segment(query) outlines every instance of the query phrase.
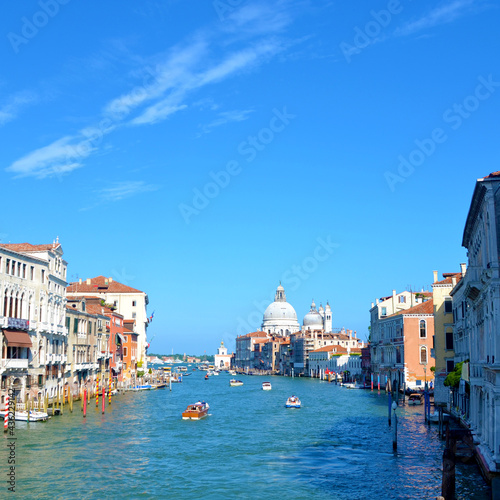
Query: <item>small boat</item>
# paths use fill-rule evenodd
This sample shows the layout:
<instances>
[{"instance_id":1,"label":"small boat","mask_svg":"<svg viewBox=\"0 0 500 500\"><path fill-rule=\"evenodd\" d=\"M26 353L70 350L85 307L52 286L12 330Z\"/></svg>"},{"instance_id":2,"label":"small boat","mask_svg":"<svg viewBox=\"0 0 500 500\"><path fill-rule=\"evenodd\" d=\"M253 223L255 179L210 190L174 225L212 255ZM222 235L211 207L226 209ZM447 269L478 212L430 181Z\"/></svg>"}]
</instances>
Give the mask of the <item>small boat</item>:
<instances>
[{"instance_id":1,"label":"small boat","mask_svg":"<svg viewBox=\"0 0 500 500\"><path fill-rule=\"evenodd\" d=\"M292 396L288 398L285 405L286 408L299 408L301 407L301 403L299 398L295 396Z\"/></svg>"},{"instance_id":2,"label":"small boat","mask_svg":"<svg viewBox=\"0 0 500 500\"><path fill-rule=\"evenodd\" d=\"M29 411L29 419L27 411L16 411L14 415L15 420L18 421L36 422L37 421L47 421L49 417L48 413L37 411ZM5 417L5 411L0 411L0 416Z\"/></svg>"},{"instance_id":3,"label":"small boat","mask_svg":"<svg viewBox=\"0 0 500 500\"><path fill-rule=\"evenodd\" d=\"M423 404L423 395L418 393L411 393L408 399L408 405L419 405Z\"/></svg>"},{"instance_id":4,"label":"small boat","mask_svg":"<svg viewBox=\"0 0 500 500\"><path fill-rule=\"evenodd\" d=\"M272 386L270 382L263 382L262 384L262 388L263 390L267 390L268 391L272 389Z\"/></svg>"},{"instance_id":5,"label":"small boat","mask_svg":"<svg viewBox=\"0 0 500 500\"><path fill-rule=\"evenodd\" d=\"M212 375L217 376L219 375L219 371L215 370L212 372Z\"/></svg>"},{"instance_id":6,"label":"small boat","mask_svg":"<svg viewBox=\"0 0 500 500\"><path fill-rule=\"evenodd\" d=\"M230 381L230 385L231 387L238 386L242 386L243 384L243 382L239 380L231 379Z\"/></svg>"},{"instance_id":7,"label":"small boat","mask_svg":"<svg viewBox=\"0 0 500 500\"><path fill-rule=\"evenodd\" d=\"M149 384L145 384L147 385L139 385L132 387L132 390L137 391L145 390L149 390L153 387Z\"/></svg>"},{"instance_id":8,"label":"small boat","mask_svg":"<svg viewBox=\"0 0 500 500\"><path fill-rule=\"evenodd\" d=\"M358 382L353 382L355 383L345 383L341 385L344 387L350 389L362 389L365 387L358 384L356 383Z\"/></svg>"},{"instance_id":9,"label":"small boat","mask_svg":"<svg viewBox=\"0 0 500 500\"><path fill-rule=\"evenodd\" d=\"M209 378L209 374L207 373L204 378L206 380L210 379Z\"/></svg>"},{"instance_id":10,"label":"small boat","mask_svg":"<svg viewBox=\"0 0 500 500\"><path fill-rule=\"evenodd\" d=\"M198 402L187 406L186 410L182 414L182 419L189 420L199 420L206 417L208 414L209 405L204 402Z\"/></svg>"},{"instance_id":11,"label":"small boat","mask_svg":"<svg viewBox=\"0 0 500 500\"><path fill-rule=\"evenodd\" d=\"M166 388L166 385L168 384L164 383L159 383L161 384L156 384L156 389L162 389Z\"/></svg>"},{"instance_id":12,"label":"small boat","mask_svg":"<svg viewBox=\"0 0 500 500\"><path fill-rule=\"evenodd\" d=\"M233 376L236 376L236 371L234 370L229 370L229 374Z\"/></svg>"},{"instance_id":13,"label":"small boat","mask_svg":"<svg viewBox=\"0 0 500 500\"><path fill-rule=\"evenodd\" d=\"M439 412L435 410L428 416L428 421L432 423L439 423ZM443 412L443 420L441 421L445 422L449 420L449 414Z\"/></svg>"}]
</instances>

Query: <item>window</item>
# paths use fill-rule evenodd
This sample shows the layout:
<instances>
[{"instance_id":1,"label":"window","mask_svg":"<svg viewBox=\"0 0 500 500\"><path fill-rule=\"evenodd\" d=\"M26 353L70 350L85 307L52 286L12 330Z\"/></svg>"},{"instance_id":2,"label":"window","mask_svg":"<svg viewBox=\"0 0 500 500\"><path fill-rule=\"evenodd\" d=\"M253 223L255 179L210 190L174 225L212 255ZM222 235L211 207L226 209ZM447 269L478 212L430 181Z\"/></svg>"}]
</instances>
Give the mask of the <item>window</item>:
<instances>
[{"instance_id":1,"label":"window","mask_svg":"<svg viewBox=\"0 0 500 500\"><path fill-rule=\"evenodd\" d=\"M117 307L118 303L116 300L113 302L114 307Z\"/></svg>"},{"instance_id":2,"label":"window","mask_svg":"<svg viewBox=\"0 0 500 500\"><path fill-rule=\"evenodd\" d=\"M33 282L34 278L34 268L35 270L34 266L31 266L30 269L30 280L32 280Z\"/></svg>"},{"instance_id":3,"label":"window","mask_svg":"<svg viewBox=\"0 0 500 500\"><path fill-rule=\"evenodd\" d=\"M423 345L420 349L420 363L423 364L427 364L427 348L424 346Z\"/></svg>"},{"instance_id":4,"label":"window","mask_svg":"<svg viewBox=\"0 0 500 500\"><path fill-rule=\"evenodd\" d=\"M135 307L136 305L136 301L134 301L136 300L132 301L132 306Z\"/></svg>"},{"instance_id":5,"label":"window","mask_svg":"<svg viewBox=\"0 0 500 500\"><path fill-rule=\"evenodd\" d=\"M23 264L22 275L23 278L26 279L26 271L27 267L26 264Z\"/></svg>"},{"instance_id":6,"label":"window","mask_svg":"<svg viewBox=\"0 0 500 500\"><path fill-rule=\"evenodd\" d=\"M68 315L66 318L66 326L68 330L69 333L70 325L70 318Z\"/></svg>"},{"instance_id":7,"label":"window","mask_svg":"<svg viewBox=\"0 0 500 500\"><path fill-rule=\"evenodd\" d=\"M445 336L445 349L449 350L453 350L454 348L453 336L453 332L449 327L446 331Z\"/></svg>"},{"instance_id":8,"label":"window","mask_svg":"<svg viewBox=\"0 0 500 500\"><path fill-rule=\"evenodd\" d=\"M41 281L43 285L45 282L45 270L42 269L41 272Z\"/></svg>"},{"instance_id":9,"label":"window","mask_svg":"<svg viewBox=\"0 0 500 500\"><path fill-rule=\"evenodd\" d=\"M453 372L455 367L454 362L453 360L447 360L446 363L446 369L447 373L449 373Z\"/></svg>"},{"instance_id":10,"label":"window","mask_svg":"<svg viewBox=\"0 0 500 500\"><path fill-rule=\"evenodd\" d=\"M420 331L420 338L426 338L426 322L425 320L421 320L419 325Z\"/></svg>"},{"instance_id":11,"label":"window","mask_svg":"<svg viewBox=\"0 0 500 500\"><path fill-rule=\"evenodd\" d=\"M73 329L73 333L78 333L78 323L79 319L77 318L75 318L74 321Z\"/></svg>"},{"instance_id":12,"label":"window","mask_svg":"<svg viewBox=\"0 0 500 500\"><path fill-rule=\"evenodd\" d=\"M402 295L400 296L399 297L399 303L406 303L406 297Z\"/></svg>"},{"instance_id":13,"label":"window","mask_svg":"<svg viewBox=\"0 0 500 500\"><path fill-rule=\"evenodd\" d=\"M387 315L387 311L386 307L382 307L381 310L381 314L382 316L386 316Z\"/></svg>"},{"instance_id":14,"label":"window","mask_svg":"<svg viewBox=\"0 0 500 500\"><path fill-rule=\"evenodd\" d=\"M134 312L132 312L132 318L135 319L136 317L136 313Z\"/></svg>"},{"instance_id":15,"label":"window","mask_svg":"<svg viewBox=\"0 0 500 500\"><path fill-rule=\"evenodd\" d=\"M452 313L452 299L450 298L445 298L444 306L444 310L445 314L450 313Z\"/></svg>"},{"instance_id":16,"label":"window","mask_svg":"<svg viewBox=\"0 0 500 500\"><path fill-rule=\"evenodd\" d=\"M127 347L123 347L123 357L127 357L128 349Z\"/></svg>"}]
</instances>

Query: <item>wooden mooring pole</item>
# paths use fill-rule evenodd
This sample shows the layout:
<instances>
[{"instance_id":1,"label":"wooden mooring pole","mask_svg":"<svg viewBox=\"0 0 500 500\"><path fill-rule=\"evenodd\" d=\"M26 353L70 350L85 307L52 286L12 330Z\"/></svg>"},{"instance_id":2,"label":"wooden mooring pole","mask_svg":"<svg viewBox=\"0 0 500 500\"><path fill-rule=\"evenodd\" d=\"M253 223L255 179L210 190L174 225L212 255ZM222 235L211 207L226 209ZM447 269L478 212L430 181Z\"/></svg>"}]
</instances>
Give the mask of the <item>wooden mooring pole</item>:
<instances>
[{"instance_id":1,"label":"wooden mooring pole","mask_svg":"<svg viewBox=\"0 0 500 500\"><path fill-rule=\"evenodd\" d=\"M455 500L455 469L456 459L454 450L455 446L454 438L453 441L450 436L449 426L447 426L446 433L446 446L443 455L443 466L442 487L442 491L441 493L445 500Z\"/></svg>"}]
</instances>

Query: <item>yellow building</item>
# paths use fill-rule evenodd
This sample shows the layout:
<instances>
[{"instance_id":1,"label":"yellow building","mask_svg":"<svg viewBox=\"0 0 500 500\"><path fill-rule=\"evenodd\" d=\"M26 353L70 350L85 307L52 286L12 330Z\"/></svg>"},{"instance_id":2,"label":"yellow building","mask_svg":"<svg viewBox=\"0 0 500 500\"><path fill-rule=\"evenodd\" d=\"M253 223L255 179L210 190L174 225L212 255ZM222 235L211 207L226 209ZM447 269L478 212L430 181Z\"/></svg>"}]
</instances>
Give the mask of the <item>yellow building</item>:
<instances>
[{"instance_id":1,"label":"yellow building","mask_svg":"<svg viewBox=\"0 0 500 500\"><path fill-rule=\"evenodd\" d=\"M434 396L435 404L444 405L448 402L448 394L449 390L444 386L444 381L447 375L454 370L455 363L454 359L455 355L454 350L453 328L454 322L452 300L450 293L455 286L465 273L465 264L461 264L461 272L457 273L443 273L443 280L438 281L438 272L434 270L434 281L432 285L432 289L434 309L434 337L433 348L431 352L435 360L435 379Z\"/></svg>"}]
</instances>

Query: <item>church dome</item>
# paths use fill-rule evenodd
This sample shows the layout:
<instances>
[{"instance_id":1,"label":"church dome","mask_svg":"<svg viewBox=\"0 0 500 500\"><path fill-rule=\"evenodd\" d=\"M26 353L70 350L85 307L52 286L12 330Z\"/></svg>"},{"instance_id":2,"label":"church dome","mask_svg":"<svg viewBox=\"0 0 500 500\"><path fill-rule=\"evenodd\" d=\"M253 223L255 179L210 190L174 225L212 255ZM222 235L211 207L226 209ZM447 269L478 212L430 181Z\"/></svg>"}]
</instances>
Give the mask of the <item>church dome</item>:
<instances>
[{"instance_id":1,"label":"church dome","mask_svg":"<svg viewBox=\"0 0 500 500\"><path fill-rule=\"evenodd\" d=\"M296 312L292 305L287 302L285 292L283 286L280 284L277 288L275 295L275 300L266 309L264 313L261 329L268 333L275 333L285 335L296 332L300 330L300 326L298 322Z\"/></svg>"},{"instance_id":2,"label":"church dome","mask_svg":"<svg viewBox=\"0 0 500 500\"><path fill-rule=\"evenodd\" d=\"M297 320L297 315L292 305L286 302L272 302L266 309L263 316L264 321L271 320L282 319L286 319Z\"/></svg>"},{"instance_id":3,"label":"church dome","mask_svg":"<svg viewBox=\"0 0 500 500\"><path fill-rule=\"evenodd\" d=\"M313 300L310 311L304 316L303 325L306 329L312 330L323 329L323 318L320 313L316 310L316 306Z\"/></svg>"}]
</instances>

